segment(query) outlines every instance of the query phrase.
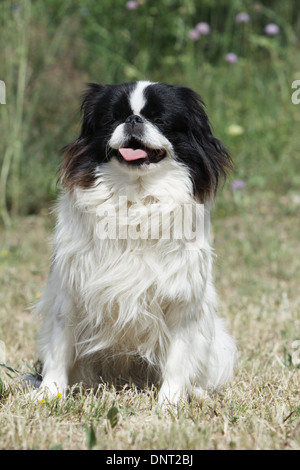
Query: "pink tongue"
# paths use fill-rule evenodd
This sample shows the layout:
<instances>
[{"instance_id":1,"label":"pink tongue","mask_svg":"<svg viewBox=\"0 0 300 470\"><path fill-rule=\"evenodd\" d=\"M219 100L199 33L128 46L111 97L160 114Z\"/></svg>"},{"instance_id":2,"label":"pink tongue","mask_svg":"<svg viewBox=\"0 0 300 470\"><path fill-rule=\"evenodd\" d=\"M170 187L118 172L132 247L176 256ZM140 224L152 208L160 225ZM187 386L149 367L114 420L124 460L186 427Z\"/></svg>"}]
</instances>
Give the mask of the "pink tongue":
<instances>
[{"instance_id":1,"label":"pink tongue","mask_svg":"<svg viewBox=\"0 0 300 470\"><path fill-rule=\"evenodd\" d=\"M139 159L143 159L147 157L148 156L146 152L144 150L140 149L120 148L119 151L123 158L127 161L131 161Z\"/></svg>"}]
</instances>

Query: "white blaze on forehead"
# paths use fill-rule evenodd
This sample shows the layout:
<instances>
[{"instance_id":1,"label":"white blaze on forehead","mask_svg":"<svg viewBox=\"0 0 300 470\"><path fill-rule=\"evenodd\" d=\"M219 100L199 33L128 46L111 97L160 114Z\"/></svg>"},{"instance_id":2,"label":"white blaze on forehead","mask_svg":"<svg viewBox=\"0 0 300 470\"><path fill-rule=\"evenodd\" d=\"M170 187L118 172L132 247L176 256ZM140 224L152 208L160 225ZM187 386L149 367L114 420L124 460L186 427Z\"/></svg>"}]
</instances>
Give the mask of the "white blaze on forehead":
<instances>
[{"instance_id":1,"label":"white blaze on forehead","mask_svg":"<svg viewBox=\"0 0 300 470\"><path fill-rule=\"evenodd\" d=\"M146 103L146 98L145 100L144 92L145 88L146 88L153 83L149 81L139 81L130 96L129 100L130 104L133 114L138 115L139 115Z\"/></svg>"}]
</instances>

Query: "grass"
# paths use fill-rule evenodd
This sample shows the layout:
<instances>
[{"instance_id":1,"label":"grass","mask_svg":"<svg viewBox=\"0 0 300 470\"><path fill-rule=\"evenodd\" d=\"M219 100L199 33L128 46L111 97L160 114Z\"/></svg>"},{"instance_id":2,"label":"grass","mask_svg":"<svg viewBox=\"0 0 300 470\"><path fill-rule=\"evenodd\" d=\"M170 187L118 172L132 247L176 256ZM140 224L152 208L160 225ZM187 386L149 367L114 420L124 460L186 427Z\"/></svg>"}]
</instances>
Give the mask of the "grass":
<instances>
[{"instance_id":1,"label":"grass","mask_svg":"<svg viewBox=\"0 0 300 470\"><path fill-rule=\"evenodd\" d=\"M300 303L298 292L300 261L295 255L297 248L299 198L293 193L278 198L269 193L239 194L239 198L226 187L218 198L227 200L227 206L232 206L232 214L223 214L223 202L216 205L213 215L214 228L213 237L218 256L215 265L215 277L220 299L222 313L227 319L231 330L238 343L239 358L233 383L214 396L181 404L169 413L162 412L157 405L155 391L151 389L141 393L130 389L117 393L113 388L103 387L97 391L81 391L65 400L58 397L43 403L28 400L20 387L18 375L0 366L2 385L0 408L0 449L7 449L165 449L300 449L300 408L299 404L300 370L294 355L293 343L300 338ZM1 291L5 293L0 302L0 335L6 346L5 363L12 365L22 373L29 373L36 360L34 341L37 327L31 310L26 310L39 296L47 277L50 246L45 240L49 237L53 220L46 215L19 218L9 233L2 233L7 242L2 246L1 271ZM274 220L280 220L279 230L274 231Z\"/></svg>"}]
</instances>

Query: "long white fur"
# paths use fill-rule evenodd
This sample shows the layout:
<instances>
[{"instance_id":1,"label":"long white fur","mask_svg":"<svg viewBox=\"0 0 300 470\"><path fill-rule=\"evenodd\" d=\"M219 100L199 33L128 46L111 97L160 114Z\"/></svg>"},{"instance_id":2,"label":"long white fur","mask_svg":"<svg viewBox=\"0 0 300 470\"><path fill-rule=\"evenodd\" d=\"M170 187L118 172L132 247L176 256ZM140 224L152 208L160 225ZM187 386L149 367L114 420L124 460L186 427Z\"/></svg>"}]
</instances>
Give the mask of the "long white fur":
<instances>
[{"instance_id":1,"label":"long white fur","mask_svg":"<svg viewBox=\"0 0 300 470\"><path fill-rule=\"evenodd\" d=\"M42 324L38 341L40 358L44 364L42 390L47 389L52 393L65 392L68 385L79 382L92 386L103 380L126 382L129 378L140 387L155 380L160 386L159 403L175 402L186 393L198 393L207 388L215 389L232 378L236 348L217 312L217 298L212 277L213 254L209 241L209 203L205 207L205 224L204 239L188 242L182 239L100 239L97 230L99 223L99 208L109 206L120 212L120 197L127 200L127 209L134 204L142 206L159 205L165 216L175 208L184 204L197 204L193 196L192 185L186 168L177 161L169 141L149 124L147 140L158 141L167 152L167 157L158 164L139 169L127 169L115 159L97 169L97 182L92 188L61 192L57 208L58 217L54 240L54 252L52 268L47 286L37 309L42 316ZM111 146L117 148L122 144L123 127L117 129L111 140ZM142 93L145 87L140 85L135 91L134 102L142 102L143 97L138 98L137 93ZM142 220L137 217L131 224L141 225ZM157 217L159 225L162 219ZM124 219L123 224L130 223Z\"/></svg>"}]
</instances>

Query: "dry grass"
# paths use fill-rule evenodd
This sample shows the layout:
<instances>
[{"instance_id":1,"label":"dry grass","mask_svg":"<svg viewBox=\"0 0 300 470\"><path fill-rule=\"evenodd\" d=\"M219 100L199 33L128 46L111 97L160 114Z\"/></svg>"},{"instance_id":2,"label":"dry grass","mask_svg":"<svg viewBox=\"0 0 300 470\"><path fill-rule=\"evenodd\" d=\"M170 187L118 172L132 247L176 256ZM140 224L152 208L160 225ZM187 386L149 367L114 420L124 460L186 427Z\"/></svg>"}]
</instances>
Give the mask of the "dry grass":
<instances>
[{"instance_id":1,"label":"dry grass","mask_svg":"<svg viewBox=\"0 0 300 470\"><path fill-rule=\"evenodd\" d=\"M293 342L300 339L300 308L299 289L300 257L296 255L298 248L299 218L299 197L292 193L278 198L271 194L246 194L237 201L228 193L224 193L225 203L231 210L225 214L223 202L214 209L214 242L218 256L215 267L215 277L220 297L222 314L228 319L230 329L238 342L239 357L234 383L215 396L180 404L177 409L163 412L158 408L154 391L150 390L141 393L128 389L120 393L104 387L96 392L82 390L65 400L58 398L40 403L28 400L18 385L18 375L1 366L2 391L0 405L0 449L7 449L162 449L300 449L300 370L297 364ZM45 240L50 233L51 222L47 216L19 219L10 232L2 232L4 239L0 254L1 297L0 302L0 338L5 344L5 362L25 373L35 361L34 339L36 330L31 311L27 309L39 296L47 275L50 247Z\"/></svg>"}]
</instances>

